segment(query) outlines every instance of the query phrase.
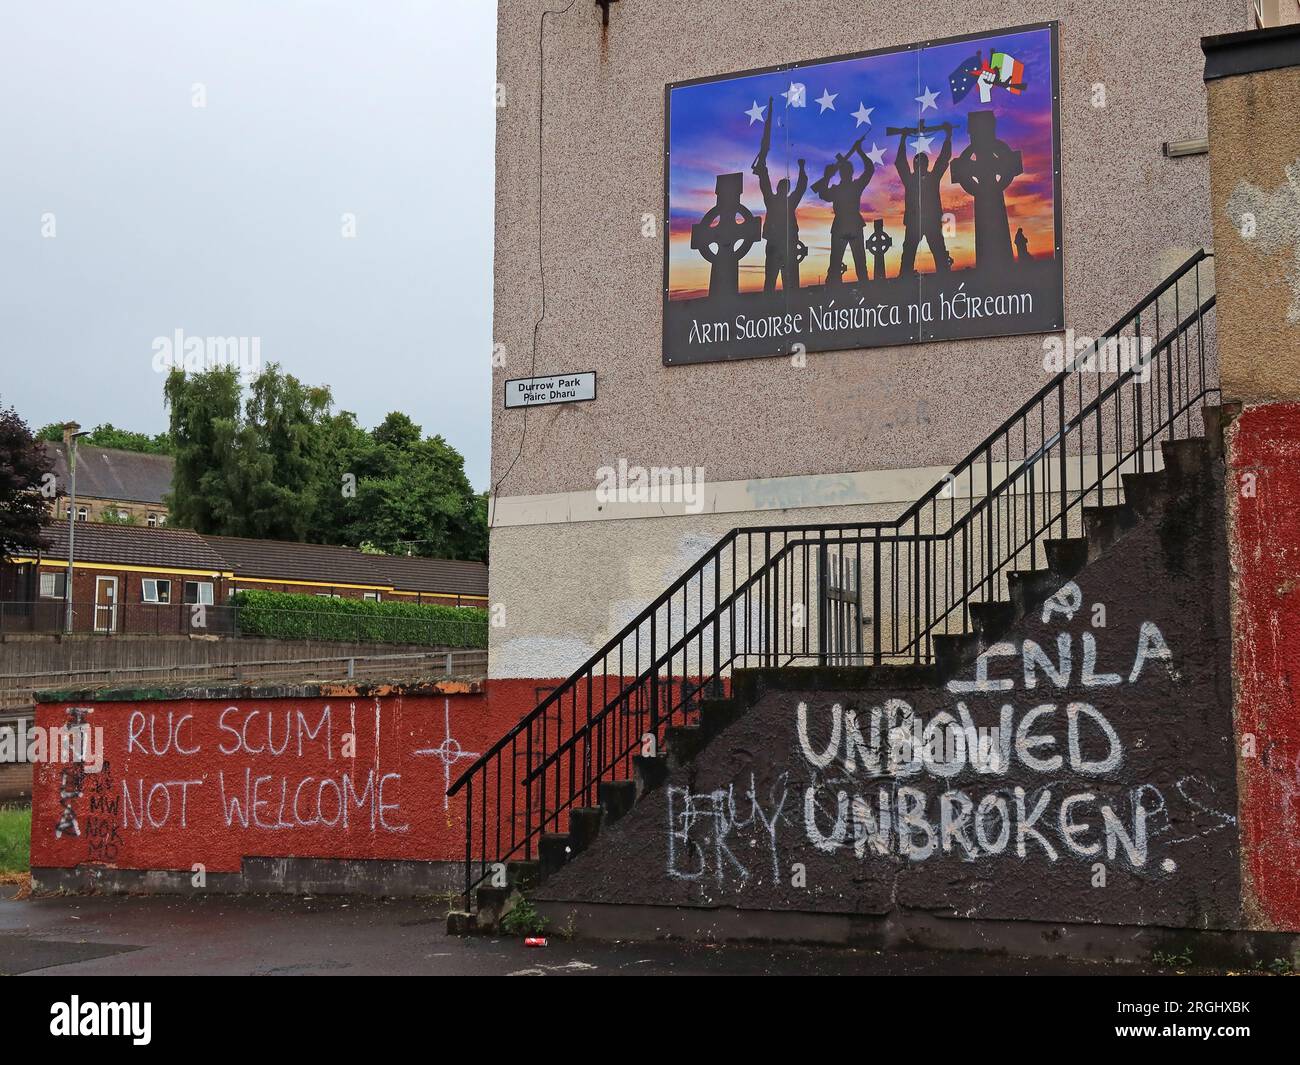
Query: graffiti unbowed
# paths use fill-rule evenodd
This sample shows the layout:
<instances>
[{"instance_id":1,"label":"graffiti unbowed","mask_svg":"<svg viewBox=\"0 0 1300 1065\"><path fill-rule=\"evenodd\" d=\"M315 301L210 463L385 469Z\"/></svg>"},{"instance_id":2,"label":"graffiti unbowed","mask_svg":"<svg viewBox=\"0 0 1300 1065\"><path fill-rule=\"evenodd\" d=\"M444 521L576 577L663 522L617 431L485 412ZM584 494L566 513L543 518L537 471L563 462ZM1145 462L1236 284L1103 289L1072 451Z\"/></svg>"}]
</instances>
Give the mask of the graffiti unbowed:
<instances>
[{"instance_id":1,"label":"graffiti unbowed","mask_svg":"<svg viewBox=\"0 0 1300 1065\"><path fill-rule=\"evenodd\" d=\"M601 834L597 842L538 886L538 900L879 916L906 911L957 918L1211 928L1240 927L1242 910L1225 550L1220 502L1195 481L1159 517L1139 523L1121 543L1051 590L1029 612L953 674L920 667L890 671L773 669L754 672L739 688L745 693L743 711Z\"/></svg>"},{"instance_id":2,"label":"graffiti unbowed","mask_svg":"<svg viewBox=\"0 0 1300 1065\"><path fill-rule=\"evenodd\" d=\"M1081 697L1094 689L1140 687L1146 670L1162 669L1177 683L1173 653L1156 623L1144 620L1133 642L1115 649L1111 671L1098 671L1099 639L1092 632L1072 633L1057 633L1054 659L1036 639L994 644L978 657L972 678L949 680L946 691L1002 704L982 708L979 724L966 699L926 717L901 698L871 707L861 722L858 710L836 702L818 712L800 700L793 725L811 780L804 789L802 832L806 843L827 854L850 848L856 859L892 855L919 862L942 852L973 862L1002 856L1049 861L1122 862L1133 871L1148 870L1157 860L1164 874L1177 870L1177 836L1171 821L1172 804L1191 816L1200 835L1236 826L1235 810L1216 802L1214 782L1190 773L1175 780L1171 798L1155 782L1126 780L1126 748L1143 737L1124 738L1125 725ZM1080 587L1070 581L1042 607L1043 624L1058 614L1071 620L1084 604ZM991 676L994 661L1011 659L1004 676ZM985 790L948 785L968 777ZM1042 701L1046 690L1060 693L1060 701Z\"/></svg>"},{"instance_id":3,"label":"graffiti unbowed","mask_svg":"<svg viewBox=\"0 0 1300 1065\"><path fill-rule=\"evenodd\" d=\"M1179 871L1182 850L1189 844L1236 828L1235 797L1221 775L1199 771L1155 773L1145 765L1154 746L1147 727L1132 725L1124 707L1159 700L1182 680L1177 656L1157 622L1080 632L1075 618L1106 618L1105 604L1086 603L1080 586L1068 581L1040 610L1041 635L987 647L965 675L910 700L894 696L865 707L850 700L796 699L788 709L787 728L798 756L766 786L752 770L740 781L709 789L670 783L665 791L665 873L671 880L702 883L718 898L743 895L809 876L810 852L835 859L827 875L853 877L844 862L876 863L880 869L952 859L967 864L1080 865L1082 882L1103 887L1111 867L1138 876L1167 878ZM937 696L951 701L926 709Z\"/></svg>"}]
</instances>

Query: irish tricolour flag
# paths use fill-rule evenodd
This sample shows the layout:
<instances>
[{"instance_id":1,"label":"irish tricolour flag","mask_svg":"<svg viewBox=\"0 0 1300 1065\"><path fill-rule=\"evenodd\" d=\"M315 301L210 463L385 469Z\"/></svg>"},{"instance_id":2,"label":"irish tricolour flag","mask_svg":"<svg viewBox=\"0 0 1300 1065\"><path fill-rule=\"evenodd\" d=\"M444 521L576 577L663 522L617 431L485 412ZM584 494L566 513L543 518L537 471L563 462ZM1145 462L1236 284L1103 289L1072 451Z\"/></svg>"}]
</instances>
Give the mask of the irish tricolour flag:
<instances>
[{"instance_id":1,"label":"irish tricolour flag","mask_svg":"<svg viewBox=\"0 0 1300 1065\"><path fill-rule=\"evenodd\" d=\"M995 74L999 83L1009 91L1015 94L1020 94L1024 87L1023 79L1024 69L1022 63L1006 53L995 52L990 56L989 67Z\"/></svg>"}]
</instances>

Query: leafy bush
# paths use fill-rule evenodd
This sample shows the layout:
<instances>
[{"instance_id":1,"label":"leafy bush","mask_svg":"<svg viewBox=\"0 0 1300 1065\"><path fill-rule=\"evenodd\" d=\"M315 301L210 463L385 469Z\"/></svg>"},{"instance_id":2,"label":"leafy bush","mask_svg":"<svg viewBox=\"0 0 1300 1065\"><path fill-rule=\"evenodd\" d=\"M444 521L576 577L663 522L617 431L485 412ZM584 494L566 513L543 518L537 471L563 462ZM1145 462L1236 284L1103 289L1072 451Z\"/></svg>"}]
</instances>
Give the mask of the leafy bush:
<instances>
[{"instance_id":1,"label":"leafy bush","mask_svg":"<svg viewBox=\"0 0 1300 1065\"><path fill-rule=\"evenodd\" d=\"M487 613L484 609L386 601L373 601L265 591L238 591L233 598L240 634L290 639L355 640L467 648L487 648Z\"/></svg>"},{"instance_id":2,"label":"leafy bush","mask_svg":"<svg viewBox=\"0 0 1300 1065\"><path fill-rule=\"evenodd\" d=\"M7 808L0 805L0 874L7 874L27 872L29 868L29 852L31 825L31 808Z\"/></svg>"},{"instance_id":3,"label":"leafy bush","mask_svg":"<svg viewBox=\"0 0 1300 1065\"><path fill-rule=\"evenodd\" d=\"M548 924L547 919L541 916L526 897L521 897L505 916L501 920L501 930L510 935L539 936L543 934Z\"/></svg>"}]
</instances>

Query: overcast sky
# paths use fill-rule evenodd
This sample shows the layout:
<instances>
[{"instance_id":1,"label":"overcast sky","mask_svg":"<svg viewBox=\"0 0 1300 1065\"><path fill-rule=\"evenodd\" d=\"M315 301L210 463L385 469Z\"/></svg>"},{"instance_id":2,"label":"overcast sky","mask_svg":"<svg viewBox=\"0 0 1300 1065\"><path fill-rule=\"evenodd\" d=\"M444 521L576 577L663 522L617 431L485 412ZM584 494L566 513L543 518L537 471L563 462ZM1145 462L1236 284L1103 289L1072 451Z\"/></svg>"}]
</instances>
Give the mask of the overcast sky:
<instances>
[{"instance_id":1,"label":"overcast sky","mask_svg":"<svg viewBox=\"0 0 1300 1065\"><path fill-rule=\"evenodd\" d=\"M259 338L261 355L306 381L331 386L337 408L353 410L368 428L397 408L462 451L474 487L488 487L495 5L491 0L112 0L0 0L0 404L16 406L32 427L72 419L89 428L102 422L153 433L166 428L154 339L173 335ZM345 214L355 217L355 238L344 238Z\"/></svg>"}]
</instances>

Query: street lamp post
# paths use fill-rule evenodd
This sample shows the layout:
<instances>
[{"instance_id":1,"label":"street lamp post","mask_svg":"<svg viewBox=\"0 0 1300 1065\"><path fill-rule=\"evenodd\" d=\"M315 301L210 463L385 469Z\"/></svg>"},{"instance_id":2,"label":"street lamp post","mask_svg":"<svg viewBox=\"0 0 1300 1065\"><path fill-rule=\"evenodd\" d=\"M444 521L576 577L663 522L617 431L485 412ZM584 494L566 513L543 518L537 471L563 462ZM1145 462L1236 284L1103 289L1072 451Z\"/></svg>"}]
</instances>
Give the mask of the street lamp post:
<instances>
[{"instance_id":1,"label":"street lamp post","mask_svg":"<svg viewBox=\"0 0 1300 1065\"><path fill-rule=\"evenodd\" d=\"M79 432L73 431L68 434L68 458L70 477L70 499L68 515L69 523L69 546L65 593L65 631L70 634L73 630L73 599L76 513L76 463L77 441L81 436L89 435L88 431Z\"/></svg>"}]
</instances>

